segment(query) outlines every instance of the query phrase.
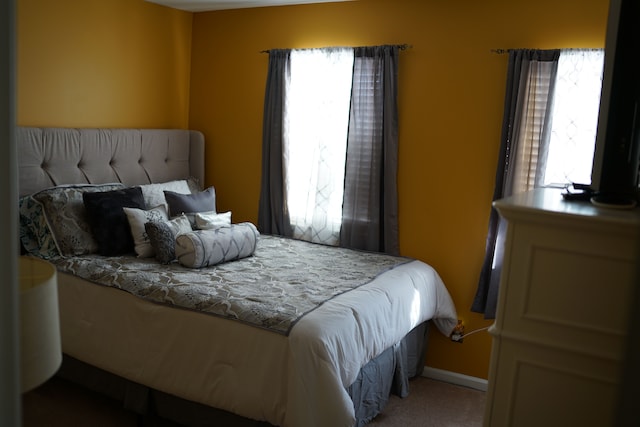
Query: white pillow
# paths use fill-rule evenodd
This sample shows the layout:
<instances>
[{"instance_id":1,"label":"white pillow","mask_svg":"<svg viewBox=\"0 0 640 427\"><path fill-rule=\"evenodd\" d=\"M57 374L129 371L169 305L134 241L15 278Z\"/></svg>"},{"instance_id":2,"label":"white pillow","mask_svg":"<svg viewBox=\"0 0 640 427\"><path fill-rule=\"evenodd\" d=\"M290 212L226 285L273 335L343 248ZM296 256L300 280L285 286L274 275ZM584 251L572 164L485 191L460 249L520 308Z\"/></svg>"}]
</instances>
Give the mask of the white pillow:
<instances>
[{"instance_id":1,"label":"white pillow","mask_svg":"<svg viewBox=\"0 0 640 427\"><path fill-rule=\"evenodd\" d=\"M145 222L157 222L169 220L167 211L164 205L159 205L149 210L145 210L134 208L122 207L127 217L134 242L134 248L138 257L151 257L155 255L155 252L145 229Z\"/></svg>"},{"instance_id":2,"label":"white pillow","mask_svg":"<svg viewBox=\"0 0 640 427\"><path fill-rule=\"evenodd\" d=\"M219 214L215 212L205 212L195 213L195 228L202 230L214 229L231 225L231 211Z\"/></svg>"},{"instance_id":3,"label":"white pillow","mask_svg":"<svg viewBox=\"0 0 640 427\"><path fill-rule=\"evenodd\" d=\"M140 185L145 203L146 208L163 205L168 213L169 209L164 195L165 190L183 194L192 194L187 180L176 180L163 183Z\"/></svg>"}]
</instances>

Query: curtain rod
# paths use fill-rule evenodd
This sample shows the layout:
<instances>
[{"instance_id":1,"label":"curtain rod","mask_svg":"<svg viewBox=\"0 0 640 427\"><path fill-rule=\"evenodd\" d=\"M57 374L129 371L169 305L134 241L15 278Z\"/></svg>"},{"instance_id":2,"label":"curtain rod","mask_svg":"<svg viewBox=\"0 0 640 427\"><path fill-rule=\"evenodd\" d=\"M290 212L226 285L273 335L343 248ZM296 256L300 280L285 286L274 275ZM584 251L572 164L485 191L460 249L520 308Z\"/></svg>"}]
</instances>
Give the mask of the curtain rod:
<instances>
[{"instance_id":1,"label":"curtain rod","mask_svg":"<svg viewBox=\"0 0 640 427\"><path fill-rule=\"evenodd\" d=\"M398 44L394 45L392 44L387 46L394 46L398 47L399 50L404 50L412 48L413 46L409 44ZM270 53L271 50L263 50L258 53ZM372 46L359 46L362 47L374 47ZM310 49L315 49L313 48L307 48ZM303 50L305 49L301 49L299 50Z\"/></svg>"},{"instance_id":2,"label":"curtain rod","mask_svg":"<svg viewBox=\"0 0 640 427\"><path fill-rule=\"evenodd\" d=\"M507 54L511 52L512 51L519 50L523 50L527 48L517 48L519 49L513 48L506 49L500 48L496 48L494 49L490 49L491 53L500 54ZM596 50L601 50L604 48L592 48L586 47L588 48L555 48L565 51L575 51ZM553 49L540 49L543 50L555 50Z\"/></svg>"}]
</instances>

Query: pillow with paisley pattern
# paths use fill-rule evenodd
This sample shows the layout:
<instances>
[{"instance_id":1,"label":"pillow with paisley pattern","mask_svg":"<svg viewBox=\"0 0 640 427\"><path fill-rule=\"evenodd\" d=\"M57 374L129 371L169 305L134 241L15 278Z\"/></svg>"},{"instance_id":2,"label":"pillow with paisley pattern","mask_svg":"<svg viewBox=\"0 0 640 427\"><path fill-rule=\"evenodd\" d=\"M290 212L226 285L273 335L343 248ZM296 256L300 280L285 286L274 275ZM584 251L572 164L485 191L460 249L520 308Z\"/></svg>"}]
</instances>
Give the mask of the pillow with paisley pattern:
<instances>
[{"instance_id":1,"label":"pillow with paisley pattern","mask_svg":"<svg viewBox=\"0 0 640 427\"><path fill-rule=\"evenodd\" d=\"M158 222L168 220L168 215L164 205L160 205L156 207L148 210L125 207L123 209L126 215L134 242L134 249L138 257L144 258L154 256L155 252L145 228L145 223L150 222Z\"/></svg>"},{"instance_id":2,"label":"pillow with paisley pattern","mask_svg":"<svg viewBox=\"0 0 640 427\"><path fill-rule=\"evenodd\" d=\"M54 237L47 223L42 205L36 201L30 195L19 198L19 236L22 249L27 253L41 258L48 259L59 256L60 254L56 245Z\"/></svg>"},{"instance_id":3,"label":"pillow with paisley pattern","mask_svg":"<svg viewBox=\"0 0 640 427\"><path fill-rule=\"evenodd\" d=\"M175 252L175 244L177 236L192 230L188 218L183 214L169 221L155 222L147 222L144 226L152 247L155 253L155 257L161 264L167 264L176 259Z\"/></svg>"},{"instance_id":4,"label":"pillow with paisley pattern","mask_svg":"<svg viewBox=\"0 0 640 427\"><path fill-rule=\"evenodd\" d=\"M67 256L94 253L99 249L89 225L83 200L83 194L88 193L101 192L124 188L124 184L118 183L94 185L90 184L64 185L42 190L30 196L42 206L46 222L53 236L54 241L60 255Z\"/></svg>"}]
</instances>

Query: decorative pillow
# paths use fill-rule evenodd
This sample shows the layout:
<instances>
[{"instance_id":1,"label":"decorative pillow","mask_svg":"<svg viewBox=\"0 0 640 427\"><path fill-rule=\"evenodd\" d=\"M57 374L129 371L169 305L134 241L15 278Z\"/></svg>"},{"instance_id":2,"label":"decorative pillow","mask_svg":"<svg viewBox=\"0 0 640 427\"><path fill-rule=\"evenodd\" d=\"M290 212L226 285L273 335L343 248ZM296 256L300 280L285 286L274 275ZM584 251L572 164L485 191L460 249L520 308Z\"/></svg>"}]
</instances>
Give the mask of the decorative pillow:
<instances>
[{"instance_id":1,"label":"decorative pillow","mask_svg":"<svg viewBox=\"0 0 640 427\"><path fill-rule=\"evenodd\" d=\"M231 211L219 214L212 212L195 213L195 225L196 229L206 230L207 229L212 229L231 225Z\"/></svg>"},{"instance_id":2,"label":"decorative pillow","mask_svg":"<svg viewBox=\"0 0 640 427\"><path fill-rule=\"evenodd\" d=\"M192 177L191 177L187 179L187 182L191 193L197 193L201 191L202 191L202 187L199 182L198 178Z\"/></svg>"},{"instance_id":3,"label":"decorative pillow","mask_svg":"<svg viewBox=\"0 0 640 427\"><path fill-rule=\"evenodd\" d=\"M149 210L145 210L134 208L124 207L123 209L127 218L134 244L134 249L138 257L152 257L155 253L145 229L145 223L150 222L157 222L169 220L165 205L160 205Z\"/></svg>"},{"instance_id":4,"label":"decorative pillow","mask_svg":"<svg viewBox=\"0 0 640 427\"><path fill-rule=\"evenodd\" d=\"M142 191L146 207L163 205L168 213L168 207L164 193L165 190L183 194L189 194L192 192L189 184L187 180L176 180L163 183L140 185Z\"/></svg>"},{"instance_id":5,"label":"decorative pillow","mask_svg":"<svg viewBox=\"0 0 640 427\"><path fill-rule=\"evenodd\" d=\"M167 264L175 259L175 244L177 235L191 231L190 223L183 214L170 221L154 222L148 222L144 224L145 229L155 253L155 258L163 264Z\"/></svg>"},{"instance_id":6,"label":"decorative pillow","mask_svg":"<svg viewBox=\"0 0 640 427\"><path fill-rule=\"evenodd\" d=\"M184 233L192 231L188 218L184 215L180 215L166 222L170 228L175 236Z\"/></svg>"},{"instance_id":7,"label":"decorative pillow","mask_svg":"<svg viewBox=\"0 0 640 427\"><path fill-rule=\"evenodd\" d=\"M42 206L46 221L51 232L59 253L64 256L94 253L98 250L98 246L93 236L86 216L86 212L83 202L83 195L87 193L95 193L125 188L123 184L119 183L94 185L88 184L59 186L43 190L34 194L32 198Z\"/></svg>"},{"instance_id":8,"label":"decorative pillow","mask_svg":"<svg viewBox=\"0 0 640 427\"><path fill-rule=\"evenodd\" d=\"M143 195L140 187L131 187L123 189L103 192L84 193L83 198L89 224L93 235L98 245L98 253L107 256L121 255L134 252L134 243L127 218L123 208L128 207L141 209L145 208Z\"/></svg>"},{"instance_id":9,"label":"decorative pillow","mask_svg":"<svg viewBox=\"0 0 640 427\"><path fill-rule=\"evenodd\" d=\"M19 199L19 231L20 241L23 249L28 253L41 258L48 259L59 256L60 254L56 245L54 237L47 223L43 208L41 204L34 200L32 196L25 196Z\"/></svg>"},{"instance_id":10,"label":"decorative pillow","mask_svg":"<svg viewBox=\"0 0 640 427\"><path fill-rule=\"evenodd\" d=\"M176 257L181 265L191 268L200 268L214 265L251 256L255 251L259 235L255 225L249 222L246 222L209 230L196 230L176 236L175 253Z\"/></svg>"},{"instance_id":11,"label":"decorative pillow","mask_svg":"<svg viewBox=\"0 0 640 427\"><path fill-rule=\"evenodd\" d=\"M170 191L164 191L165 197L169 207L169 214L172 218L183 213L187 214L192 214L198 212L216 212L215 193L214 187L209 187L209 188L199 193L187 194L181 194ZM192 220L192 226L194 223Z\"/></svg>"}]
</instances>

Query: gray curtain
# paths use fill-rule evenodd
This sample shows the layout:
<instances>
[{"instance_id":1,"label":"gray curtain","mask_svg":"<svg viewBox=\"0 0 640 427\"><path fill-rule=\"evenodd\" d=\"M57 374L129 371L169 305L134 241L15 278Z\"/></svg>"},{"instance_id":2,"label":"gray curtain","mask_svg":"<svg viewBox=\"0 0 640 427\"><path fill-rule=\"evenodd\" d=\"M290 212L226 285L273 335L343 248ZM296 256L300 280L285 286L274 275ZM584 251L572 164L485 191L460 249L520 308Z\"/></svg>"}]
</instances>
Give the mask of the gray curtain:
<instances>
[{"instance_id":1,"label":"gray curtain","mask_svg":"<svg viewBox=\"0 0 640 427\"><path fill-rule=\"evenodd\" d=\"M398 46L377 46L356 48L354 54L354 68L350 117L347 150L342 226L340 239L341 246L395 254L399 254L398 233L397 175L398 139L397 124L398 120L397 105Z\"/></svg>"},{"instance_id":2,"label":"gray curtain","mask_svg":"<svg viewBox=\"0 0 640 427\"><path fill-rule=\"evenodd\" d=\"M534 125L543 127L538 133L541 137L539 155L543 156L547 152L551 114L546 114L552 102L555 78L560 50L535 50L523 49L509 51L509 58L501 140L493 199L494 201L512 195L513 189L514 175L516 171L516 160L523 131L527 124L526 118L534 115L532 111L526 111L533 104L540 109L535 115L542 119ZM495 318L506 231L506 223L492 206L486 245L486 252L475 297L471 309L474 312L484 313L485 318L490 319ZM538 88L542 85L528 84L533 79L544 79L550 82L545 91L533 93L530 88L534 86ZM549 67L536 67L541 62L551 63ZM534 95L540 102L531 102Z\"/></svg>"},{"instance_id":3,"label":"gray curtain","mask_svg":"<svg viewBox=\"0 0 640 427\"><path fill-rule=\"evenodd\" d=\"M269 50L269 62L264 104L262 154L262 163L261 186L259 205L258 227L261 233L291 236L292 232L285 201L285 189L283 159L283 120L286 84L290 71L290 50Z\"/></svg>"}]
</instances>

